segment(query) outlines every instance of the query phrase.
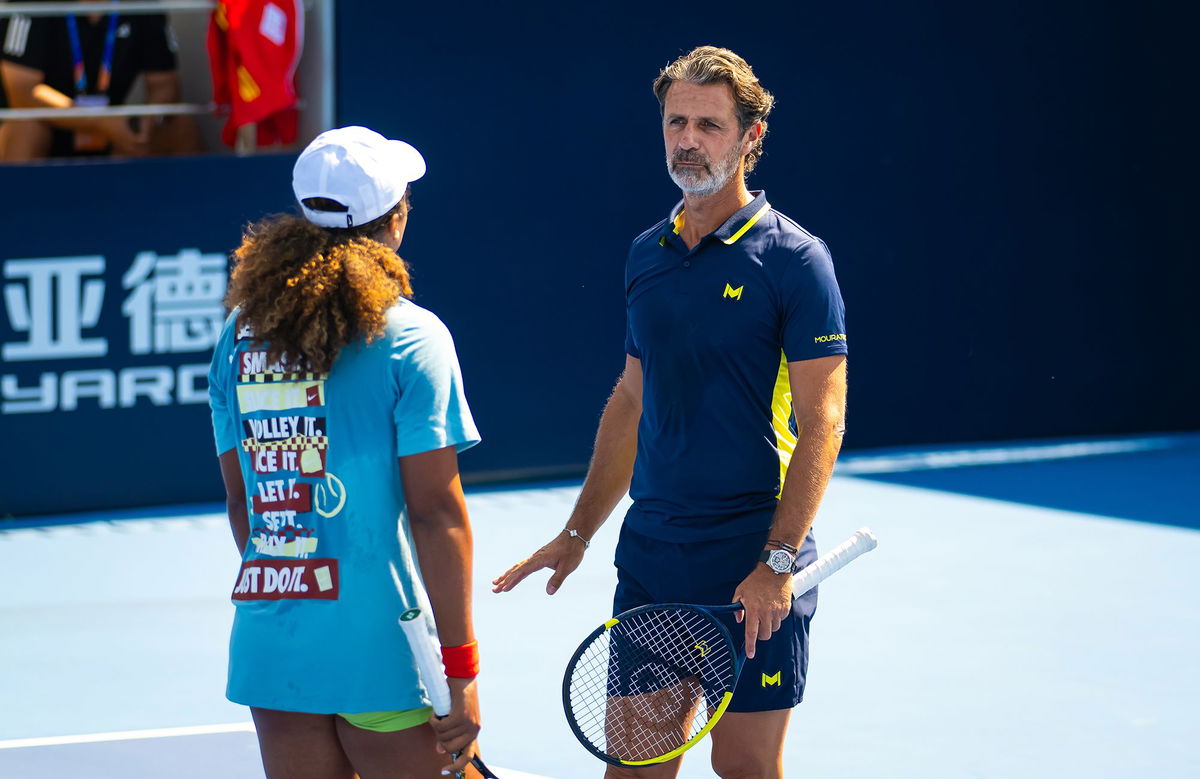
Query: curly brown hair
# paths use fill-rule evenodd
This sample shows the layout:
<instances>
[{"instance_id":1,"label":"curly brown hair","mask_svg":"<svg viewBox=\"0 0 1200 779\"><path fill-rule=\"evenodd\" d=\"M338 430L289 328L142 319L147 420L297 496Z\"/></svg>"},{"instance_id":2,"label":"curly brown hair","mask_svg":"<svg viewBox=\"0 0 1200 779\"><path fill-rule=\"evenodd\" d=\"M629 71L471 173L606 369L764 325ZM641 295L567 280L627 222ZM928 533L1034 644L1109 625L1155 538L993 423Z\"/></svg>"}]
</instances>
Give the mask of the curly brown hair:
<instances>
[{"instance_id":1,"label":"curly brown hair","mask_svg":"<svg viewBox=\"0 0 1200 779\"><path fill-rule=\"evenodd\" d=\"M290 368L327 373L342 348L362 336L369 342L382 336L386 326L385 312L401 297L412 298L408 266L393 250L374 239L394 216L408 214L408 195L390 211L374 221L352 229L327 229L313 224L302 217L288 214L270 216L246 227L241 246L233 253L235 262L225 303L228 308L239 308L238 324L249 327L255 339L269 344L269 362L284 359Z\"/></svg>"},{"instance_id":2,"label":"curly brown hair","mask_svg":"<svg viewBox=\"0 0 1200 779\"><path fill-rule=\"evenodd\" d=\"M680 57L663 68L652 87L660 104L660 114L665 108L666 95L671 84L677 81L685 81L699 85L726 83L732 91L740 132L744 134L754 124L761 123L762 132L745 157L745 172L750 173L763 153L763 142L767 129L766 119L774 105L775 99L760 83L749 64L741 57L730 50L713 46L700 46Z\"/></svg>"}]
</instances>

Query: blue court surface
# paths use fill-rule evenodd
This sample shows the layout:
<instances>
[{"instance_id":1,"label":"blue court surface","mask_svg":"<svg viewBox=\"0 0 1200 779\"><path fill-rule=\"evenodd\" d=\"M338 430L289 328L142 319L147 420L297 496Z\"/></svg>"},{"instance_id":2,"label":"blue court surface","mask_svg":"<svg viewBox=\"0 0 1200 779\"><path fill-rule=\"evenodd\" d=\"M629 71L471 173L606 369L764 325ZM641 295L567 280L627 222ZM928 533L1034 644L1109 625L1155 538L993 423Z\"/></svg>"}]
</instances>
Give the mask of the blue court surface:
<instances>
[{"instance_id":1,"label":"blue court surface","mask_svg":"<svg viewBox=\"0 0 1200 779\"><path fill-rule=\"evenodd\" d=\"M817 522L818 544L827 550L862 525L873 528L881 545L821 587L806 702L794 712L785 755L789 776L816 779L854 777L1196 777L1200 767L1200 435L1186 435L857 453L842 459ZM248 711L223 699L226 641L232 610L227 597L238 562L224 517L214 506L199 514L170 510L26 523L0 530L0 777L263 777ZM601 531L581 568L554 597L544 596L545 573L503 596L489 593L489 580L558 532L571 509L579 484L556 484L470 491L468 500L476 533L476 612L483 655L484 756L506 777L600 777L603 767L574 741L561 714L561 672L578 641L609 615L617 517ZM681 777L712 777L704 743L686 755Z\"/></svg>"}]
</instances>

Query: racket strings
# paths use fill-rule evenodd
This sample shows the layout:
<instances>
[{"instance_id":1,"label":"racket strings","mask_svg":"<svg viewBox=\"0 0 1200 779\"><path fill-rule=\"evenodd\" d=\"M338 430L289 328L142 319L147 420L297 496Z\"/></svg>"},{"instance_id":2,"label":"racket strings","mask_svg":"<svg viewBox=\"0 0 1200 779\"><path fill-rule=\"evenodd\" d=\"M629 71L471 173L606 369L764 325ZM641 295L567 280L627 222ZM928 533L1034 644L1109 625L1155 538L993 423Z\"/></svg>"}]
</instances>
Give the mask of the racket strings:
<instances>
[{"instance_id":1,"label":"racket strings","mask_svg":"<svg viewBox=\"0 0 1200 779\"><path fill-rule=\"evenodd\" d=\"M570 711L580 732L595 749L620 760L634 761L658 758L686 744L704 728L736 678L736 652L725 632L708 613L693 610L663 607L630 616L600 634L582 651L570 675Z\"/></svg>"}]
</instances>

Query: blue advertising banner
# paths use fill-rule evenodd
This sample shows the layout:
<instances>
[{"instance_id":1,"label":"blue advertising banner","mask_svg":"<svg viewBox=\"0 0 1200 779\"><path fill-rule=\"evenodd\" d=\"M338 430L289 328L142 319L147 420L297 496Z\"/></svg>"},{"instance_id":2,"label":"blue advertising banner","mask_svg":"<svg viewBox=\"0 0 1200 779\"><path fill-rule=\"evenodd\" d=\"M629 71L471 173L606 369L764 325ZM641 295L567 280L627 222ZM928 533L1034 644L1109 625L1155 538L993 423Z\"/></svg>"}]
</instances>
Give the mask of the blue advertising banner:
<instances>
[{"instance_id":1,"label":"blue advertising banner","mask_svg":"<svg viewBox=\"0 0 1200 779\"><path fill-rule=\"evenodd\" d=\"M212 347L223 321L229 250L236 245L243 224L269 211L289 208L286 184L292 158L271 156L252 159L183 159L0 168L5 229L0 258L3 312L0 318L0 413L4 487L0 495L0 516L219 499L221 492L208 420L206 375Z\"/></svg>"}]
</instances>

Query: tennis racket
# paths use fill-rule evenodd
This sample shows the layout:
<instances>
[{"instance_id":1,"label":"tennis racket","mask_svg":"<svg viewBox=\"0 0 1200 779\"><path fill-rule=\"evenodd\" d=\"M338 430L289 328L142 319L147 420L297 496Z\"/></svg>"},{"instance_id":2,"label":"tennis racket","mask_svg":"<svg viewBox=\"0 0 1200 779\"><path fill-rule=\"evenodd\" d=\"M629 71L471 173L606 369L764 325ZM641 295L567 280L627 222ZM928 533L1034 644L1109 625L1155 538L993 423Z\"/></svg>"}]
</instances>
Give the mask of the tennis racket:
<instances>
[{"instance_id":1,"label":"tennis racket","mask_svg":"<svg viewBox=\"0 0 1200 779\"><path fill-rule=\"evenodd\" d=\"M451 710L451 694L443 669L439 646L435 642L427 627L425 620L421 619L422 611L418 608L410 608L401 615L399 619L417 664L420 677L427 690L434 713L438 718L447 716ZM471 763L485 779L499 779L483 762L478 756L472 756ZM465 772L457 771L455 779L464 779ZM452 759L458 759L458 754L452 754Z\"/></svg>"},{"instance_id":2,"label":"tennis racket","mask_svg":"<svg viewBox=\"0 0 1200 779\"><path fill-rule=\"evenodd\" d=\"M744 659L744 644L736 643L718 615L743 609L741 604L706 606L673 603L648 605L629 610L605 622L585 639L571 658L563 682L563 702L569 726L586 750L607 763L619 766L649 765L675 759L700 741L716 724L730 703ZM799 597L862 554L874 549L878 541L869 529L864 528L794 576L793 593Z\"/></svg>"}]
</instances>

